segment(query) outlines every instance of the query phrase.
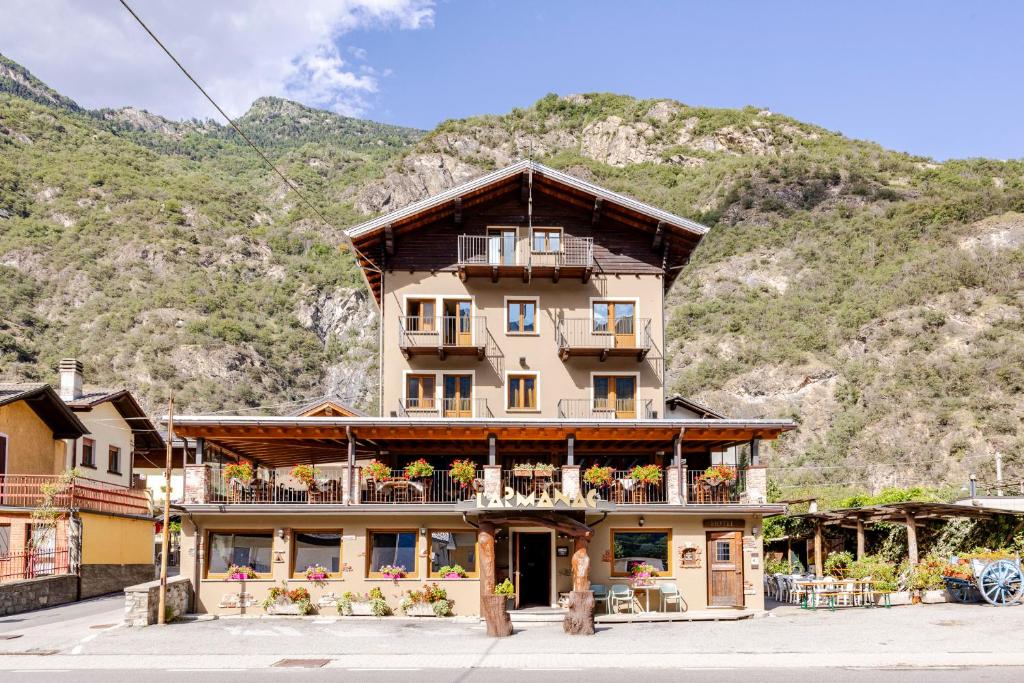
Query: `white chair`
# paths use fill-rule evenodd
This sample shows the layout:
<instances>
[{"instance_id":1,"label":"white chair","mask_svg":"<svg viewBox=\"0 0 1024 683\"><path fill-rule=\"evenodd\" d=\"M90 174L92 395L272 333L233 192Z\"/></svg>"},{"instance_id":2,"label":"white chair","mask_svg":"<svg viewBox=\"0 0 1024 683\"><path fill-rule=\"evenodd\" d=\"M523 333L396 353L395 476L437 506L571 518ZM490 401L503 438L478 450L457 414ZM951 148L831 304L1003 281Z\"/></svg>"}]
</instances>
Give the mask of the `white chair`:
<instances>
[{"instance_id":1,"label":"white chair","mask_svg":"<svg viewBox=\"0 0 1024 683\"><path fill-rule=\"evenodd\" d=\"M601 584L591 584L591 589L594 595L595 606L600 603L604 604L605 613L607 614L611 612L610 601L610 597L607 586Z\"/></svg>"},{"instance_id":2,"label":"white chair","mask_svg":"<svg viewBox=\"0 0 1024 683\"><path fill-rule=\"evenodd\" d=\"M680 612L687 612L688 606L677 586L674 582L664 582L659 585L661 597L661 608L663 612L668 612L667 608L669 604L675 604Z\"/></svg>"},{"instance_id":3,"label":"white chair","mask_svg":"<svg viewBox=\"0 0 1024 683\"><path fill-rule=\"evenodd\" d=\"M631 613L635 611L634 606L636 601L633 590L628 585L622 584L612 584L609 596L610 609L613 613L617 612L620 605L625 604Z\"/></svg>"}]
</instances>

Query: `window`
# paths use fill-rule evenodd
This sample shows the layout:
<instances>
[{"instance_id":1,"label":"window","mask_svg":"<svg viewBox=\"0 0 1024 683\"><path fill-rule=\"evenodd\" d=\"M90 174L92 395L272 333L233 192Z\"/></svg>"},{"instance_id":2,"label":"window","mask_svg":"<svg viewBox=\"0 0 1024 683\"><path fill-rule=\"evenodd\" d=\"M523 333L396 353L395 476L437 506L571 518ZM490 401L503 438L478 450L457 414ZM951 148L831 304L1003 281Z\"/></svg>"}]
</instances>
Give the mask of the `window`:
<instances>
[{"instance_id":1,"label":"window","mask_svg":"<svg viewBox=\"0 0 1024 683\"><path fill-rule=\"evenodd\" d=\"M629 418L636 418L636 376L630 375L593 375L593 407L594 411L614 412L616 417Z\"/></svg>"},{"instance_id":2,"label":"window","mask_svg":"<svg viewBox=\"0 0 1024 683\"><path fill-rule=\"evenodd\" d=\"M121 474L120 461L120 448L111 445L108 450L108 473L117 474Z\"/></svg>"},{"instance_id":3,"label":"window","mask_svg":"<svg viewBox=\"0 0 1024 683\"><path fill-rule=\"evenodd\" d=\"M82 458L81 465L90 468L95 468L95 444L94 440L87 438L83 438L82 449Z\"/></svg>"},{"instance_id":4,"label":"window","mask_svg":"<svg viewBox=\"0 0 1024 683\"><path fill-rule=\"evenodd\" d=\"M443 578L440 573L440 569L445 566L459 565L466 571L467 575L473 577L478 576L477 561L477 537L474 531L451 531L431 530L430 535L430 578Z\"/></svg>"},{"instance_id":5,"label":"window","mask_svg":"<svg viewBox=\"0 0 1024 683\"><path fill-rule=\"evenodd\" d=\"M671 575L670 556L671 532L667 529L635 530L611 530L611 542L613 557L612 576L627 576L635 565L644 563L651 564L660 575Z\"/></svg>"},{"instance_id":6,"label":"window","mask_svg":"<svg viewBox=\"0 0 1024 683\"><path fill-rule=\"evenodd\" d=\"M305 532L295 531L294 535L293 548L293 577L304 577L308 568L319 565L325 568L332 577L341 577L341 556L342 536L341 532Z\"/></svg>"},{"instance_id":7,"label":"window","mask_svg":"<svg viewBox=\"0 0 1024 683\"><path fill-rule=\"evenodd\" d=\"M261 578L269 578L262 575L271 571L272 542L273 537L271 532L245 532L241 533L223 532L211 532L209 536L209 548L208 575L226 574L228 569L232 565L252 567Z\"/></svg>"},{"instance_id":8,"label":"window","mask_svg":"<svg viewBox=\"0 0 1024 683\"><path fill-rule=\"evenodd\" d=\"M624 302L598 301L592 303L592 311L593 329L594 333L614 334L618 336L633 336L634 330L635 302Z\"/></svg>"},{"instance_id":9,"label":"window","mask_svg":"<svg viewBox=\"0 0 1024 683\"><path fill-rule=\"evenodd\" d=\"M561 243L562 231L559 229L533 229L532 250L535 253L557 253L561 251Z\"/></svg>"},{"instance_id":10,"label":"window","mask_svg":"<svg viewBox=\"0 0 1024 683\"><path fill-rule=\"evenodd\" d=\"M436 384L436 379L434 375L408 375L406 379L406 408L410 410L431 410L434 408Z\"/></svg>"},{"instance_id":11,"label":"window","mask_svg":"<svg viewBox=\"0 0 1024 683\"><path fill-rule=\"evenodd\" d=\"M537 390L536 392L537 379L535 375L509 375L508 380L508 410L537 410Z\"/></svg>"},{"instance_id":12,"label":"window","mask_svg":"<svg viewBox=\"0 0 1024 683\"><path fill-rule=\"evenodd\" d=\"M727 540L720 540L715 542L715 562L729 562L732 560L731 553L731 542Z\"/></svg>"},{"instance_id":13,"label":"window","mask_svg":"<svg viewBox=\"0 0 1024 683\"><path fill-rule=\"evenodd\" d=\"M10 554L11 524L2 524L0 527L0 557L4 557Z\"/></svg>"},{"instance_id":14,"label":"window","mask_svg":"<svg viewBox=\"0 0 1024 683\"><path fill-rule=\"evenodd\" d=\"M423 299L419 300L409 300L407 313L406 330L409 332L433 332L436 330L435 311L436 302L432 299Z\"/></svg>"},{"instance_id":15,"label":"window","mask_svg":"<svg viewBox=\"0 0 1024 683\"><path fill-rule=\"evenodd\" d=\"M417 565L416 561L417 547L417 530L403 530L401 531L387 531L369 532L368 537L369 544L368 563L368 578L382 578L381 568L388 565L404 567L406 577L417 577Z\"/></svg>"},{"instance_id":16,"label":"window","mask_svg":"<svg viewBox=\"0 0 1024 683\"><path fill-rule=\"evenodd\" d=\"M536 318L537 308L537 304L536 300L508 300L506 305L507 309L506 313L507 323L506 331L510 334L533 334L537 332Z\"/></svg>"}]
</instances>

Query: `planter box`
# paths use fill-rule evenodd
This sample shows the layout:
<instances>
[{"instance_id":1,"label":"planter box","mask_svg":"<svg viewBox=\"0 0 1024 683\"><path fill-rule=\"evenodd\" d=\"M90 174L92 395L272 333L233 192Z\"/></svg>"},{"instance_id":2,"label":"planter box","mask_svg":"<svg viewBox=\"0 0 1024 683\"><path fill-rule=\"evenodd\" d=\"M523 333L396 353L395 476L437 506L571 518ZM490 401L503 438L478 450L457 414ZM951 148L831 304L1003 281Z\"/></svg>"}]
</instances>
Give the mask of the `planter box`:
<instances>
[{"instance_id":1,"label":"planter box","mask_svg":"<svg viewBox=\"0 0 1024 683\"><path fill-rule=\"evenodd\" d=\"M892 593L890 599L892 605L907 605L911 604L910 591L898 591ZM876 604L884 604L882 596L878 596L876 599Z\"/></svg>"},{"instance_id":2,"label":"planter box","mask_svg":"<svg viewBox=\"0 0 1024 683\"><path fill-rule=\"evenodd\" d=\"M371 602L350 602L352 616L374 616Z\"/></svg>"},{"instance_id":3,"label":"planter box","mask_svg":"<svg viewBox=\"0 0 1024 683\"><path fill-rule=\"evenodd\" d=\"M426 603L419 603L412 606L404 612L406 616L415 617L436 617L432 604Z\"/></svg>"},{"instance_id":4,"label":"planter box","mask_svg":"<svg viewBox=\"0 0 1024 683\"><path fill-rule=\"evenodd\" d=\"M927 604L940 604L949 602L945 589L937 589L933 590L927 590L922 592L922 603Z\"/></svg>"},{"instance_id":5,"label":"planter box","mask_svg":"<svg viewBox=\"0 0 1024 683\"><path fill-rule=\"evenodd\" d=\"M266 609L267 614L276 615L302 615L303 613L300 605L292 603L275 603Z\"/></svg>"},{"instance_id":6,"label":"planter box","mask_svg":"<svg viewBox=\"0 0 1024 683\"><path fill-rule=\"evenodd\" d=\"M533 477L533 469L513 469L513 476L522 478L529 477Z\"/></svg>"}]
</instances>

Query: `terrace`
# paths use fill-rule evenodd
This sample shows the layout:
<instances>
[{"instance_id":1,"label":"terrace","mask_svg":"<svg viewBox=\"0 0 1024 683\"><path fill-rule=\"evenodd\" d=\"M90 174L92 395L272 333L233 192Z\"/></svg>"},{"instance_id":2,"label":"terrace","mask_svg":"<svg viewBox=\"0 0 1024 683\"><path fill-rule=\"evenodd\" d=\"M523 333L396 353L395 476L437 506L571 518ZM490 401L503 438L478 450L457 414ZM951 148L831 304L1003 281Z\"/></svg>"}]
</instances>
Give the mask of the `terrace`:
<instances>
[{"instance_id":1,"label":"terrace","mask_svg":"<svg viewBox=\"0 0 1024 683\"><path fill-rule=\"evenodd\" d=\"M37 475L8 474L0 476L0 505L17 508L37 508L45 502L44 488L53 487L58 490L52 499L52 505L56 508L131 515L151 516L151 501L145 492L85 478L79 477L63 486L58 475Z\"/></svg>"},{"instance_id":2,"label":"terrace","mask_svg":"<svg viewBox=\"0 0 1024 683\"><path fill-rule=\"evenodd\" d=\"M464 281L473 276L489 277L495 282L502 277L521 277L525 283L533 277L549 277L556 282L563 276L588 280L594 269L594 247L592 237L576 237L563 234L559 231L534 231L532 239L522 236L514 229L496 231L487 235L458 235L457 265L460 276Z\"/></svg>"}]
</instances>

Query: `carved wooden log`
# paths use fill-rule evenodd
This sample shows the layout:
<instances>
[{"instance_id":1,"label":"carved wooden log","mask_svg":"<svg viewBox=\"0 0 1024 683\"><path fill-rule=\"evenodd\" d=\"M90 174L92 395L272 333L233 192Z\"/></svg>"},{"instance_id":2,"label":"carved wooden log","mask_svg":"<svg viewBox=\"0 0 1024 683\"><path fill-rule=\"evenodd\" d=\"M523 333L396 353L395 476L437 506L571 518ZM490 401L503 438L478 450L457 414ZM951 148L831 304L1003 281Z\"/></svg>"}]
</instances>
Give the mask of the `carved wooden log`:
<instances>
[{"instance_id":1,"label":"carved wooden log","mask_svg":"<svg viewBox=\"0 0 1024 683\"><path fill-rule=\"evenodd\" d=\"M591 635L595 634L594 619L595 600L592 591L575 591L569 592L568 611L563 621L563 629L565 633L576 635Z\"/></svg>"},{"instance_id":2,"label":"carved wooden log","mask_svg":"<svg viewBox=\"0 0 1024 683\"><path fill-rule=\"evenodd\" d=\"M512 623L506 607L506 597L502 595L493 595L481 596L481 607L487 628L487 635L491 637L506 637L511 635L513 631Z\"/></svg>"},{"instance_id":3,"label":"carved wooden log","mask_svg":"<svg viewBox=\"0 0 1024 683\"><path fill-rule=\"evenodd\" d=\"M573 591L582 592L590 590L590 581L589 577L590 559L588 553L588 546L589 538L586 536L579 536L574 539L574 553L572 559Z\"/></svg>"}]
</instances>

